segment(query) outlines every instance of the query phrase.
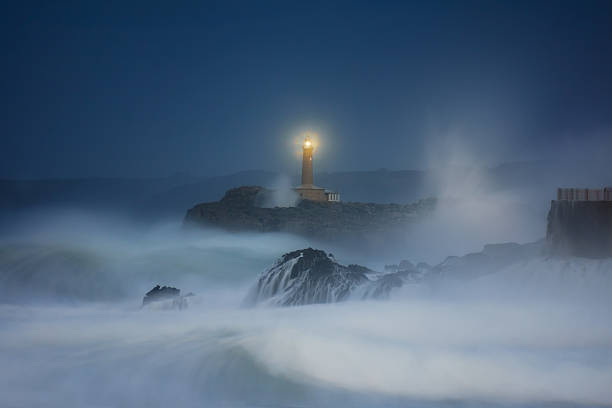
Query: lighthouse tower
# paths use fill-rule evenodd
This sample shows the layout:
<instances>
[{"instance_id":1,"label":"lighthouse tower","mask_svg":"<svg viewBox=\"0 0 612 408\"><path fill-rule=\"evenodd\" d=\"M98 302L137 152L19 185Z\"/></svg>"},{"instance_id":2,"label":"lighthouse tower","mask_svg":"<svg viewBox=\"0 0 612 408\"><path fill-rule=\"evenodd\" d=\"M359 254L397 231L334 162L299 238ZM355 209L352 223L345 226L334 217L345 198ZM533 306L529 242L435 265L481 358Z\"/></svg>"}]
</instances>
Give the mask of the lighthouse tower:
<instances>
[{"instance_id":1,"label":"lighthouse tower","mask_svg":"<svg viewBox=\"0 0 612 408\"><path fill-rule=\"evenodd\" d=\"M328 191L323 188L314 185L313 170L313 160L314 144L308 135L306 137L302 147L303 151L302 160L302 166L301 185L293 190L299 194L301 199L304 199L314 201L322 201L326 202L331 201L340 201L339 193Z\"/></svg>"},{"instance_id":2,"label":"lighthouse tower","mask_svg":"<svg viewBox=\"0 0 612 408\"><path fill-rule=\"evenodd\" d=\"M311 140L309 136L307 136L303 145L302 171L301 184L303 186L313 186L313 151L314 147Z\"/></svg>"}]
</instances>

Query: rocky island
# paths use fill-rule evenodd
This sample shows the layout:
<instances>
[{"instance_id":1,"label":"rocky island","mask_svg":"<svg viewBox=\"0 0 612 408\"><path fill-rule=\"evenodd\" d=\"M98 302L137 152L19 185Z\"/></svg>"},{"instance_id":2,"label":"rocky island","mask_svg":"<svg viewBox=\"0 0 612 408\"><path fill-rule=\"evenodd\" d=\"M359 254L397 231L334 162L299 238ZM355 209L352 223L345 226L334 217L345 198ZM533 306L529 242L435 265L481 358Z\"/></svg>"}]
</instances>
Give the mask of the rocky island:
<instances>
[{"instance_id":1,"label":"rocky island","mask_svg":"<svg viewBox=\"0 0 612 408\"><path fill-rule=\"evenodd\" d=\"M323 202L303 199L294 206L265 208L263 204L274 191L258 186L244 186L228 190L220 201L199 204L188 210L184 220L185 226L210 226L235 231L286 232L321 238L331 238L344 236L357 237L400 229L424 216L432 213L436 204L436 199L426 199L410 204L383 204L348 202Z\"/></svg>"}]
</instances>

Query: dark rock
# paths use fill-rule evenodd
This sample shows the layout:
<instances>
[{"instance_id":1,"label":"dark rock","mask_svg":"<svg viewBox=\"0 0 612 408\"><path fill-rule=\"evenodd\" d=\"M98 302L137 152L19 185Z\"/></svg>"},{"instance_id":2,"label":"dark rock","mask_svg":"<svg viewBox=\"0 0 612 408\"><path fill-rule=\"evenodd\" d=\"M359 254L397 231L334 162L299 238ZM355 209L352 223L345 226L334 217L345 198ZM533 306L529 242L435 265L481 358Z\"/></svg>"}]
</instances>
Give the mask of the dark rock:
<instances>
[{"instance_id":1,"label":"dark rock","mask_svg":"<svg viewBox=\"0 0 612 408\"><path fill-rule=\"evenodd\" d=\"M160 285L156 285L155 287L145 294L145 296L143 299L143 305L155 301L163 300L180 296L180 290L176 288L167 286L160 287Z\"/></svg>"},{"instance_id":2,"label":"dark rock","mask_svg":"<svg viewBox=\"0 0 612 408\"><path fill-rule=\"evenodd\" d=\"M265 273L261 277L245 301L245 305L254 305L263 302L280 306L302 305L316 303L330 303L345 300L357 286L368 281L367 277L357 268L352 269L338 264L328 257L324 251L309 248L285 254Z\"/></svg>"},{"instance_id":3,"label":"dark rock","mask_svg":"<svg viewBox=\"0 0 612 408\"><path fill-rule=\"evenodd\" d=\"M244 304L248 306L262 303L279 306L291 306L320 303L332 303L346 300L352 297L359 299L370 298L379 299L388 297L391 290L401 286L406 275L396 274L387 274L377 279L368 277L377 275L377 273L363 266L355 265L344 266L334 261L323 251L310 248L286 253L267 271L261 276L246 298Z\"/></svg>"},{"instance_id":4,"label":"dark rock","mask_svg":"<svg viewBox=\"0 0 612 408\"><path fill-rule=\"evenodd\" d=\"M612 201L579 201L553 200L548 214L547 235L548 248L551 254L586 257L591 258L603 258L612 257Z\"/></svg>"},{"instance_id":5,"label":"dark rock","mask_svg":"<svg viewBox=\"0 0 612 408\"><path fill-rule=\"evenodd\" d=\"M354 264L349 264L347 268L352 272L364 274L372 273L374 271L372 271L366 267L360 265Z\"/></svg>"},{"instance_id":6,"label":"dark rock","mask_svg":"<svg viewBox=\"0 0 612 408\"><path fill-rule=\"evenodd\" d=\"M156 285L155 287L145 294L142 304L143 307L149 304L156 302L171 301L168 308L184 309L188 306L187 302L186 297L194 296L193 293L190 293L185 296L180 296L180 290L176 288L167 286L160 287L160 285Z\"/></svg>"}]
</instances>

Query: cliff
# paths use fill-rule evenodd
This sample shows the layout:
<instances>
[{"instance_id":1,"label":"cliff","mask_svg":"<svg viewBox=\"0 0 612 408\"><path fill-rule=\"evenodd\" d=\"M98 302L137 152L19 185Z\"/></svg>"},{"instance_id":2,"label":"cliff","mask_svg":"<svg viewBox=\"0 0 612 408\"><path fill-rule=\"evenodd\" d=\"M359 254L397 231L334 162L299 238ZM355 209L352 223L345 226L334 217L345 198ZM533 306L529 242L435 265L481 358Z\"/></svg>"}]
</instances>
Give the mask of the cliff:
<instances>
[{"instance_id":1,"label":"cliff","mask_svg":"<svg viewBox=\"0 0 612 408\"><path fill-rule=\"evenodd\" d=\"M212 226L230 230L269 232L287 232L316 237L327 238L342 236L356 237L379 232L386 232L400 228L431 212L436 204L434 199L422 200L412 204L385 204L338 202L318 202L303 200L293 207L262 208L259 203L264 202L271 191L258 186L247 186L228 190L220 201L199 204L188 210L184 221L186 225Z\"/></svg>"},{"instance_id":2,"label":"cliff","mask_svg":"<svg viewBox=\"0 0 612 408\"><path fill-rule=\"evenodd\" d=\"M601 258L612 257L612 201L570 201L551 201L551 207L548 215L547 236L548 245L551 253L558 255L570 255L591 258Z\"/></svg>"}]
</instances>

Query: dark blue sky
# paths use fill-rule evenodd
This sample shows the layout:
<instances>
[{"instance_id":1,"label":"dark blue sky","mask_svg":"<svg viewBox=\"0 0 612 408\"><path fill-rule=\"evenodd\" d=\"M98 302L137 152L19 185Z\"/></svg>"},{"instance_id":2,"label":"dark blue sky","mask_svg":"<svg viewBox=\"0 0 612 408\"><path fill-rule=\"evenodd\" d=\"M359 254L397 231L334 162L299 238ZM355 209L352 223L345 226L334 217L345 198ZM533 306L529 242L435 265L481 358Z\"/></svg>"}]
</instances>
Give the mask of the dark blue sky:
<instances>
[{"instance_id":1,"label":"dark blue sky","mask_svg":"<svg viewBox=\"0 0 612 408\"><path fill-rule=\"evenodd\" d=\"M2 147L0 151L0 177L161 176L184 170L195 175L220 174L254 168L292 172L296 165L294 140L302 129L319 131L322 145L317 158L318 170L407 169L433 166L451 161L481 164L559 157L612 156L612 2L519 2L515 1L449 2L237 2L225 1L215 3L141 2L12 3L2 11Z\"/></svg>"}]
</instances>

